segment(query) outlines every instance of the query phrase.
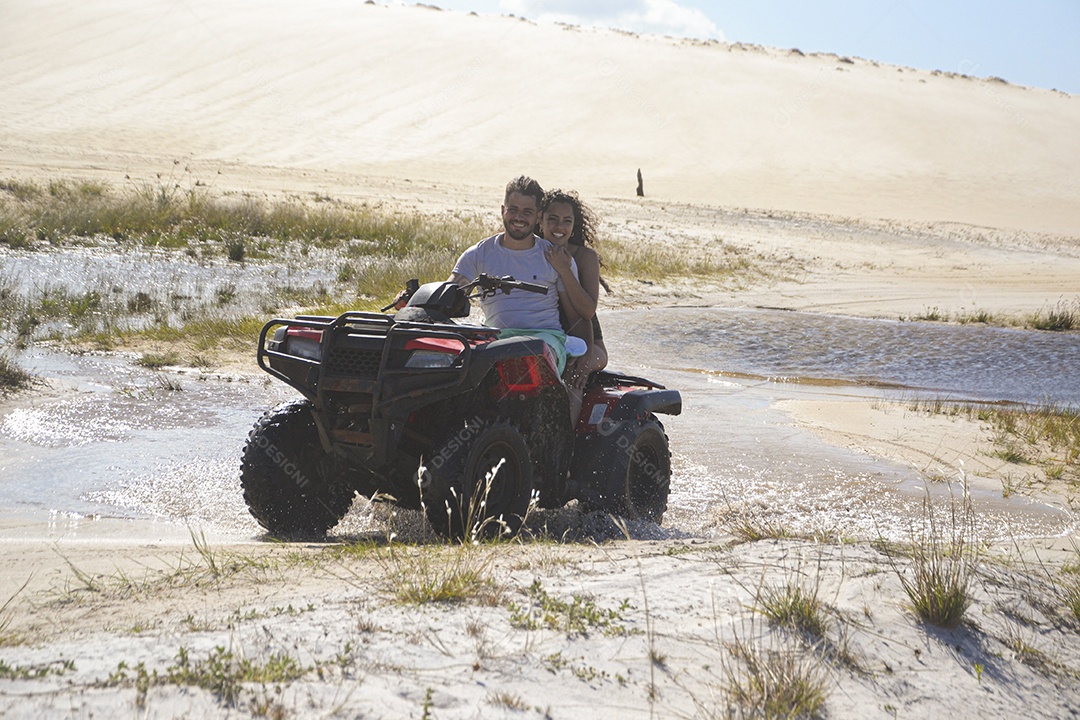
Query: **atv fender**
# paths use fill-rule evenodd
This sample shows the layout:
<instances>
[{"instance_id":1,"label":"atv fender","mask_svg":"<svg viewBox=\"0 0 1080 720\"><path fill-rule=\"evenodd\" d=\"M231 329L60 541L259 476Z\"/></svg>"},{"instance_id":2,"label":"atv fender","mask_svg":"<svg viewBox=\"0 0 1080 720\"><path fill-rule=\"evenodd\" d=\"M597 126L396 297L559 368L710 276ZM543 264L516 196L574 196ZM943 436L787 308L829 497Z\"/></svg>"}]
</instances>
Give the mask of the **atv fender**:
<instances>
[{"instance_id":1,"label":"atv fender","mask_svg":"<svg viewBox=\"0 0 1080 720\"><path fill-rule=\"evenodd\" d=\"M681 394L676 390L665 390L651 389L649 390L632 390L625 393L611 412L609 416L611 421L619 421L642 417L650 413L660 413L674 415L682 414Z\"/></svg>"},{"instance_id":2,"label":"atv fender","mask_svg":"<svg viewBox=\"0 0 1080 720\"><path fill-rule=\"evenodd\" d=\"M544 356L546 343L539 338L523 336L496 340L474 348L467 378L462 386L472 389L478 387L494 366L501 360L521 358L529 355Z\"/></svg>"}]
</instances>

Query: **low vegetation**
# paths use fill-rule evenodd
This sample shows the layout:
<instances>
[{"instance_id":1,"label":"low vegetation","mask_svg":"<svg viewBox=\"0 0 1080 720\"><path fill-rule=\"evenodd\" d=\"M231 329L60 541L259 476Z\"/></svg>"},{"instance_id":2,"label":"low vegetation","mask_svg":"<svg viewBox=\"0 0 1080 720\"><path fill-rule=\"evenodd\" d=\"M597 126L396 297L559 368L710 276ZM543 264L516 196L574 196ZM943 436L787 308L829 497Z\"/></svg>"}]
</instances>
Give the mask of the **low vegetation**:
<instances>
[{"instance_id":1,"label":"low vegetation","mask_svg":"<svg viewBox=\"0 0 1080 720\"><path fill-rule=\"evenodd\" d=\"M248 340L256 321L283 308L373 308L396 293L407 277L444 278L458 253L485 231L470 217L436 218L413 214L383 212L363 205L338 203L322 197L272 201L247 195L215 196L201 183L176 172L154 184L134 185L118 190L99 182L54 181L44 185L14 181L0 182L0 244L15 249L44 251L82 246L148 262L161 259L194 267L222 264L221 279L193 288L181 278L159 278L143 287L131 286L121 277L67 283L50 281L34 288L18 288L12 278L0 278L1 333L23 346L37 339L73 338L107 344L135 334L166 341L181 336L210 344L242 327ZM254 283L238 288L226 268L251 263L270 262L287 269L283 283Z\"/></svg>"},{"instance_id":2,"label":"low vegetation","mask_svg":"<svg viewBox=\"0 0 1080 720\"><path fill-rule=\"evenodd\" d=\"M226 707L236 707L245 689L245 684L280 685L301 678L313 669L301 666L296 659L285 653L273 654L263 662L248 658L235 651L218 645L203 659L193 658L189 650L182 646L178 650L176 661L162 672L147 669L143 662L131 667L122 661L103 686L134 685L136 692L136 707L145 708L147 692L153 687L167 685L198 687L211 693L220 704ZM253 710L258 701L253 699Z\"/></svg>"},{"instance_id":3,"label":"low vegetation","mask_svg":"<svg viewBox=\"0 0 1080 720\"><path fill-rule=\"evenodd\" d=\"M526 630L549 629L564 632L570 637L585 636L594 630L609 635L620 635L625 633L621 615L629 606L629 601L625 599L618 609L603 609L590 598L574 594L570 600L562 599L548 593L542 586L540 580L535 580L527 591L527 601L523 604L509 603L511 626Z\"/></svg>"},{"instance_id":4,"label":"low vegetation","mask_svg":"<svg viewBox=\"0 0 1080 720\"><path fill-rule=\"evenodd\" d=\"M782 633L770 633L762 638L752 629L737 636L725 646L730 655L722 662L723 680L721 687L728 706L726 713L714 716L729 718L809 718L820 717L824 711L829 681L828 668L820 655L803 647L796 639Z\"/></svg>"},{"instance_id":5,"label":"low vegetation","mask_svg":"<svg viewBox=\"0 0 1080 720\"><path fill-rule=\"evenodd\" d=\"M474 687L473 700L510 712L551 714L518 694L523 686L508 682L505 667L522 668L524 677L548 678L571 695L579 686L629 708L708 718L828 717L831 695L878 688L901 676L906 687L925 675L922 651L930 668L953 673L958 657L972 669L972 685L994 683L995 693L1010 670L1023 667L1055 682L1074 682L1074 653L1062 654L1052 643L1073 638L1078 570L1075 559L1053 573L988 562L945 602L921 599L951 596L931 588L950 586L948 563L967 558L966 569L976 568L967 498L927 514L911 541L887 549L913 607L944 608L917 613L926 624L955 625L973 601L972 582L981 582L977 619L958 634L940 635L916 623L877 620L897 604L896 582L887 593L872 552L821 549L815 568L805 568L806 541L769 541L708 548L687 544L681 553L656 552L630 558L590 544L585 556L600 549L609 572L555 570L548 576L513 571L514 551L529 539L450 544L425 537L404 544L388 537L256 552L213 547L193 534L194 551L134 578L123 575L93 576L75 570L66 590L43 607L78 618L84 631L108 621L110 608L123 608L124 625L106 632L130 632L159 639L176 652L115 658L107 668L73 656L37 652L40 637L19 644L20 656L0 662L0 679L56 682L59 675L82 691L134 693L133 704L142 715L161 711L175 687L188 688L184 698L206 697L226 711L276 718L333 707L359 714L367 701L353 699L340 688L390 686L435 672L431 683L451 683L466 668L475 682L453 687L463 697ZM699 584L715 584L711 619L678 593L663 595L655 613L655 582L666 583L668 571ZM618 577L643 558L678 557L651 581L641 574L642 602L618 601ZM417 717L438 715L439 696L419 682L408 697ZM835 608L820 600L823 577L847 586ZM550 583L603 590L604 596L552 591ZM85 598L104 611L96 615L70 603ZM680 623L676 615L697 611L700 622ZM199 617L190 612L190 591L197 588ZM49 632L60 640L68 630L48 623ZM868 603L857 620L851 598ZM243 590L260 587L252 606ZM920 575L944 580L918 585ZM26 602L38 617L41 600ZM0 607L0 619L18 598ZM875 646L883 655L864 654Z\"/></svg>"},{"instance_id":6,"label":"low vegetation","mask_svg":"<svg viewBox=\"0 0 1080 720\"><path fill-rule=\"evenodd\" d=\"M14 180L0 181L0 247L28 252L78 248L130 258L135 262L162 262L163 277L137 284L120 274L78 280L53 278L32 287L22 287L11 277L0 277L0 335L20 347L42 339L70 339L106 348L133 340L192 344L189 356L206 357L209 349L231 346L234 336L242 334L245 347L266 318L294 310L333 315L348 309L377 310L395 296L409 277L429 281L445 278L461 250L496 229L492 221L463 214L435 216L382 210L363 204L349 204L318 195L273 200L246 194L217 194L178 165L152 182L115 188L103 182L58 180L42 184ZM745 274L751 261L739 250L722 244L697 254L654 248L613 238L601 240L607 279L694 276L721 280ZM175 266L221 268L211 279L191 282Z\"/></svg>"},{"instance_id":7,"label":"low vegetation","mask_svg":"<svg viewBox=\"0 0 1080 720\"><path fill-rule=\"evenodd\" d=\"M503 590L495 580L491 568L494 557L489 547L466 544L410 547L391 542L385 552L376 555L388 594L396 600L410 604L480 602L484 604L497 604Z\"/></svg>"},{"instance_id":8,"label":"low vegetation","mask_svg":"<svg viewBox=\"0 0 1080 720\"><path fill-rule=\"evenodd\" d=\"M200 182L185 172L159 178L156 183L134 184L119 191L101 182L56 180L44 185L16 181L0 182L0 241L11 247L35 248L93 241L132 242L147 247L197 251L197 255L225 257L238 262L246 258L271 257L275 244L297 242L312 247L334 247L346 242L363 245L373 253L403 256L418 249L459 247L473 224L467 220L440 222L418 215L383 213L365 206L347 205L316 196L310 202L297 199L269 202L250 195L215 196Z\"/></svg>"},{"instance_id":9,"label":"low vegetation","mask_svg":"<svg viewBox=\"0 0 1080 720\"><path fill-rule=\"evenodd\" d=\"M979 550L974 531L974 513L970 498L965 492L962 499L952 499L946 511L935 508L931 498L925 498L923 524L921 528L912 527L909 564L906 568L894 567L912 609L919 619L929 624L945 628L953 628L959 624L973 601L972 586L979 567ZM946 516L944 522L941 516L944 511Z\"/></svg>"},{"instance_id":10,"label":"low vegetation","mask_svg":"<svg viewBox=\"0 0 1080 720\"><path fill-rule=\"evenodd\" d=\"M22 368L6 354L0 354L0 395L30 387L35 382L35 376Z\"/></svg>"},{"instance_id":11,"label":"low vegetation","mask_svg":"<svg viewBox=\"0 0 1080 720\"><path fill-rule=\"evenodd\" d=\"M146 569L136 576L119 570L108 574L84 571L62 555L71 575L62 589L55 591L57 600L64 603L77 602L90 598L108 598L119 599L152 597L171 590L205 588L230 579L239 579L259 583L280 575L283 563L271 556L259 553L247 554L213 548L203 535L192 533L194 553L181 551L174 564Z\"/></svg>"},{"instance_id":12,"label":"low vegetation","mask_svg":"<svg viewBox=\"0 0 1080 720\"><path fill-rule=\"evenodd\" d=\"M1044 485L1054 481L1061 481L1074 491L1080 482L1080 410L1052 403L1044 403L1033 405L988 405L950 402L938 399L911 401L907 406L914 411L966 417L988 425L991 430L994 447L993 455L1008 465L1003 470L1003 494L1010 495L1018 489L1040 483ZM1012 466L1025 476L1021 479L1016 478Z\"/></svg>"},{"instance_id":13,"label":"low vegetation","mask_svg":"<svg viewBox=\"0 0 1080 720\"><path fill-rule=\"evenodd\" d=\"M914 322L926 322L955 323L964 325L977 324L1001 327L1015 327L1054 332L1065 332L1080 329L1080 298L1069 301L1063 299L1051 306L1045 306L1034 312L1021 315L1010 315L996 314L985 309L951 312L936 306L927 308L921 312L910 315L899 316L901 321Z\"/></svg>"},{"instance_id":14,"label":"low vegetation","mask_svg":"<svg viewBox=\"0 0 1080 720\"><path fill-rule=\"evenodd\" d=\"M755 599L755 609L767 618L772 624L789 629L811 640L819 640L824 637L829 628L829 621L825 604L818 597L819 588L817 584L810 585L792 580L781 585L764 585L758 588Z\"/></svg>"}]
</instances>

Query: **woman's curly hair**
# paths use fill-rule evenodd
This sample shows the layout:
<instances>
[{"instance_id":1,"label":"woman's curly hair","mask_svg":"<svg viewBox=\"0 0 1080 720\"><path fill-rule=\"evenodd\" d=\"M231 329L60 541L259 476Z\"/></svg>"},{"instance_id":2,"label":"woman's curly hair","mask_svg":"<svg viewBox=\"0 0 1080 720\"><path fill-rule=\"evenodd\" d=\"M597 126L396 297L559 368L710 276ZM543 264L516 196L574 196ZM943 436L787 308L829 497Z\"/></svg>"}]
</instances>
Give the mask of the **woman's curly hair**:
<instances>
[{"instance_id":1,"label":"woman's curly hair","mask_svg":"<svg viewBox=\"0 0 1080 720\"><path fill-rule=\"evenodd\" d=\"M592 210L579 197L575 191L565 191L561 189L553 189L545 193L540 206L540 217L544 214L553 203L565 203L571 206L574 217L573 229L567 244L578 246L593 246L597 245L596 232L597 219ZM601 275L599 279L602 287L610 294L611 289ZM598 254L599 265L603 268L603 263Z\"/></svg>"},{"instance_id":2,"label":"woman's curly hair","mask_svg":"<svg viewBox=\"0 0 1080 720\"><path fill-rule=\"evenodd\" d=\"M591 209L581 201L576 192L554 189L545 193L540 208L541 216L553 203L566 203L571 206L574 216L574 224L572 233L568 241L569 245L596 245L596 219Z\"/></svg>"}]
</instances>

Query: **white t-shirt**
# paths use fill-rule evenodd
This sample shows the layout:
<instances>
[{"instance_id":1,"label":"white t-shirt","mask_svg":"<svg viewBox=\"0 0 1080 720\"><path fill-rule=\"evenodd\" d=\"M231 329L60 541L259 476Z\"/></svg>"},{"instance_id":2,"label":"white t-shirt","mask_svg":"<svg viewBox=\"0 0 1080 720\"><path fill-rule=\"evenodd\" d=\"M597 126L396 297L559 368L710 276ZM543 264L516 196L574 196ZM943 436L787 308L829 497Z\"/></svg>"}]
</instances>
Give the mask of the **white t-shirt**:
<instances>
[{"instance_id":1,"label":"white t-shirt","mask_svg":"<svg viewBox=\"0 0 1080 720\"><path fill-rule=\"evenodd\" d=\"M556 329L561 330L558 308L558 293L566 290L558 274L545 257L545 250L551 246L550 242L534 235L534 245L526 250L510 250L500 242L503 233L488 238L469 248L461 255L452 272L472 280L482 273L494 276L511 276L516 280L544 285L550 289L546 295L522 290L513 290L509 293L498 293L481 301L486 325L499 328ZM571 259L572 271L577 278L577 264Z\"/></svg>"}]
</instances>

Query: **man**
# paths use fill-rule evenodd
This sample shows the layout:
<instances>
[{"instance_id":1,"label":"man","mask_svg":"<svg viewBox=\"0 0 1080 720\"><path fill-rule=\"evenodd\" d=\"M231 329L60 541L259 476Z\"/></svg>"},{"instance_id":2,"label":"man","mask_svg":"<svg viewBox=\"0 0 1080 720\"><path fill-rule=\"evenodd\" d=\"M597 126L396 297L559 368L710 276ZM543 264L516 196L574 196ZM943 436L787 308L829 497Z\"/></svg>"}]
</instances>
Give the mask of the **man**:
<instances>
[{"instance_id":1,"label":"man","mask_svg":"<svg viewBox=\"0 0 1080 720\"><path fill-rule=\"evenodd\" d=\"M461 285L471 282L481 273L496 276L511 275L517 280L548 286L547 295L521 290L498 294L480 301L486 325L505 329L500 338L526 334L541 338L553 348L558 359L559 373L564 370L566 363L566 336L560 323L559 310L561 304L571 328L579 320L568 300L565 286L546 255L555 246L534 234L544 193L540 185L529 177L521 176L508 183L501 209L504 231L486 239L467 249L457 260L449 280ZM576 276L576 267L571 260L573 270Z\"/></svg>"}]
</instances>

